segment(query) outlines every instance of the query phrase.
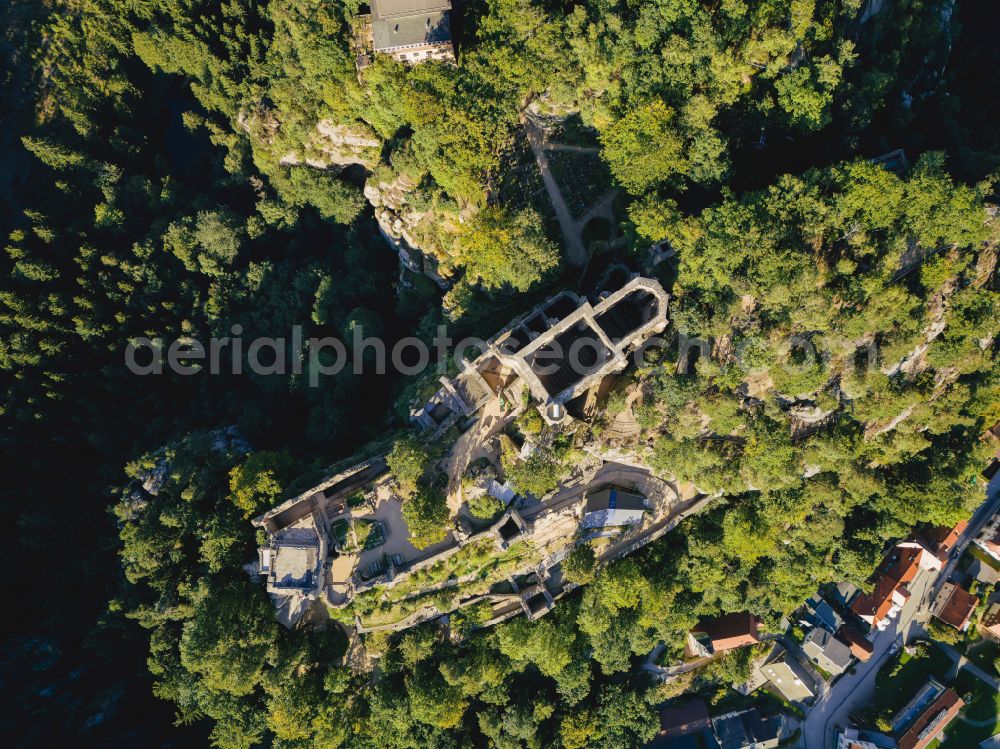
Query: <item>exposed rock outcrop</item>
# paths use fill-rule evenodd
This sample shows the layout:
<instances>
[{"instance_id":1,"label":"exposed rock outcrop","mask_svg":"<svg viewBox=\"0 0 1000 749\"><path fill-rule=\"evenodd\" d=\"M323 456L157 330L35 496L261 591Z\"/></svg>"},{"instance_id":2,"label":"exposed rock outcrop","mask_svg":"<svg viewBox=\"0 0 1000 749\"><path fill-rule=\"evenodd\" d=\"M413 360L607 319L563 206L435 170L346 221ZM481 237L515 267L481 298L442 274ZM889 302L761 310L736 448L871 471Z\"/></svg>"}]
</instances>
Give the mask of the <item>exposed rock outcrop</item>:
<instances>
[{"instance_id":1,"label":"exposed rock outcrop","mask_svg":"<svg viewBox=\"0 0 1000 749\"><path fill-rule=\"evenodd\" d=\"M142 487L144 491L153 496L156 496L162 488L169 474L170 464L165 458L160 458L154 468L145 472L140 474L138 478L142 481Z\"/></svg>"},{"instance_id":2,"label":"exposed rock outcrop","mask_svg":"<svg viewBox=\"0 0 1000 749\"><path fill-rule=\"evenodd\" d=\"M374 174L365 184L364 195L373 207L380 230L388 243L397 251L403 266L417 273L423 273L432 279L444 290L450 286L452 260L451 253L455 238L459 232L463 216L416 206L419 183L407 174L399 173L388 182Z\"/></svg>"},{"instance_id":3,"label":"exposed rock outcrop","mask_svg":"<svg viewBox=\"0 0 1000 749\"><path fill-rule=\"evenodd\" d=\"M305 164L320 169L340 169L357 164L369 169L378 163L382 141L369 127L360 123L348 125L340 125L328 120L322 120L317 123L314 134L307 143L302 153L291 151L281 157L280 163L287 165Z\"/></svg>"},{"instance_id":4,"label":"exposed rock outcrop","mask_svg":"<svg viewBox=\"0 0 1000 749\"><path fill-rule=\"evenodd\" d=\"M237 426L232 425L227 427L218 429L212 433L212 449L219 453L231 452L239 455L243 455L252 451L252 446L248 440L244 437Z\"/></svg>"},{"instance_id":5,"label":"exposed rock outcrop","mask_svg":"<svg viewBox=\"0 0 1000 749\"><path fill-rule=\"evenodd\" d=\"M381 168L383 140L365 123L338 124L328 119L320 120L304 144L296 141L292 134L283 130L280 113L262 105L250 111L241 112L236 123L273 160L284 166L304 166L336 172L358 165L370 174L363 193L373 207L380 230L388 243L399 254L402 266L416 273L423 273L432 279L443 289L449 289L453 272L455 238L464 222L475 212L472 206L458 207L454 203L439 205L435 195L429 195L420 189L420 178L404 173L392 174L389 167Z\"/></svg>"}]
</instances>

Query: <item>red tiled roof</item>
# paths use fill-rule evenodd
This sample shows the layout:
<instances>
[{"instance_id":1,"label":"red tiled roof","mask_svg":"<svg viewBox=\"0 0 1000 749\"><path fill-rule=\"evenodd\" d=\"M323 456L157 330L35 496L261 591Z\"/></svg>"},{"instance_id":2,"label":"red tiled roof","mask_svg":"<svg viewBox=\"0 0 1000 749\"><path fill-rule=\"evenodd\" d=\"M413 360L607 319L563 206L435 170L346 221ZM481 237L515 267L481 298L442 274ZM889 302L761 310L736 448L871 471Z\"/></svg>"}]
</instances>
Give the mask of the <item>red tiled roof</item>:
<instances>
[{"instance_id":1,"label":"red tiled roof","mask_svg":"<svg viewBox=\"0 0 1000 749\"><path fill-rule=\"evenodd\" d=\"M696 698L668 706L660 711L660 723L661 729L659 735L663 737L683 735L700 731L710 727L710 720L707 706L702 699Z\"/></svg>"},{"instance_id":2,"label":"red tiled roof","mask_svg":"<svg viewBox=\"0 0 1000 749\"><path fill-rule=\"evenodd\" d=\"M885 575L904 585L912 581L915 577L919 568L919 563L924 550L920 548L910 547L897 547L894 551L898 558L885 569Z\"/></svg>"},{"instance_id":3,"label":"red tiled roof","mask_svg":"<svg viewBox=\"0 0 1000 749\"><path fill-rule=\"evenodd\" d=\"M949 598L942 608L934 615L939 619L957 629L962 630L974 612L979 602L979 598L972 595L959 585L953 585L953 589Z\"/></svg>"},{"instance_id":4,"label":"red tiled roof","mask_svg":"<svg viewBox=\"0 0 1000 749\"><path fill-rule=\"evenodd\" d=\"M862 593L852 602L851 609L859 616L872 616L875 624L885 618L892 606L892 594L898 591L905 599L911 595L905 586L915 578L920 566L920 561L925 550L919 546L913 547L903 546L894 548L891 557L884 563L881 574L876 578L872 593Z\"/></svg>"},{"instance_id":5,"label":"red tiled roof","mask_svg":"<svg viewBox=\"0 0 1000 749\"><path fill-rule=\"evenodd\" d=\"M759 643L758 631L760 626L760 621L752 614L748 612L728 614L718 618L701 621L695 631L705 633L711 641L713 650L718 652Z\"/></svg>"},{"instance_id":6,"label":"red tiled roof","mask_svg":"<svg viewBox=\"0 0 1000 749\"><path fill-rule=\"evenodd\" d=\"M876 578L874 590L870 593L863 593L857 596L851 605L851 610L859 616L872 616L876 623L886 617L892 606L892 595L896 587L896 582L885 574Z\"/></svg>"},{"instance_id":7,"label":"red tiled roof","mask_svg":"<svg viewBox=\"0 0 1000 749\"><path fill-rule=\"evenodd\" d=\"M873 653L873 644L859 632L853 628L845 625L841 627L838 633L838 637L850 647L852 654L861 661L867 661Z\"/></svg>"},{"instance_id":8,"label":"red tiled roof","mask_svg":"<svg viewBox=\"0 0 1000 749\"><path fill-rule=\"evenodd\" d=\"M961 534L966 530L968 525L967 521L962 520L952 528L945 526L936 526L925 531L922 535L937 556L947 555L951 550Z\"/></svg>"},{"instance_id":9,"label":"red tiled roof","mask_svg":"<svg viewBox=\"0 0 1000 749\"><path fill-rule=\"evenodd\" d=\"M963 700L951 689L947 689L925 710L911 727L898 741L899 749L923 749L931 743L940 733L957 715L964 705Z\"/></svg>"}]
</instances>

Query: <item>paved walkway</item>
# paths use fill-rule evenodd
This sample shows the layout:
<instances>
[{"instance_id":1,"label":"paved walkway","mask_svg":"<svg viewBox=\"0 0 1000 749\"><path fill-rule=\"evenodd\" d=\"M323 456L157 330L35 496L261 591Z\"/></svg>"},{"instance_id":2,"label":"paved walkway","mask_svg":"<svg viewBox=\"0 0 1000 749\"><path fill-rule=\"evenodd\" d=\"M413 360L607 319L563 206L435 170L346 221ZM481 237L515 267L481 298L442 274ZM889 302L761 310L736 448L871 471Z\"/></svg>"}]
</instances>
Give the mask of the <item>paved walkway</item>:
<instances>
[{"instance_id":1,"label":"paved walkway","mask_svg":"<svg viewBox=\"0 0 1000 749\"><path fill-rule=\"evenodd\" d=\"M566 247L568 261L571 265L582 266L587 262L589 255L583 244L574 218L568 207L557 183L551 172L545 152L546 143L544 130L534 123L529 116L523 115L523 125L526 136L534 154L542 179L557 217Z\"/></svg>"},{"instance_id":2,"label":"paved walkway","mask_svg":"<svg viewBox=\"0 0 1000 749\"><path fill-rule=\"evenodd\" d=\"M582 146L560 143L547 142L545 147L549 150L572 152L586 154L600 154L602 149L600 147L592 146Z\"/></svg>"},{"instance_id":3,"label":"paved walkway","mask_svg":"<svg viewBox=\"0 0 1000 749\"><path fill-rule=\"evenodd\" d=\"M962 654L950 645L940 642L935 641L936 645L957 664L958 670L967 670L976 676L991 687L996 691L1000 692L1000 680L990 674L974 663L970 661Z\"/></svg>"}]
</instances>

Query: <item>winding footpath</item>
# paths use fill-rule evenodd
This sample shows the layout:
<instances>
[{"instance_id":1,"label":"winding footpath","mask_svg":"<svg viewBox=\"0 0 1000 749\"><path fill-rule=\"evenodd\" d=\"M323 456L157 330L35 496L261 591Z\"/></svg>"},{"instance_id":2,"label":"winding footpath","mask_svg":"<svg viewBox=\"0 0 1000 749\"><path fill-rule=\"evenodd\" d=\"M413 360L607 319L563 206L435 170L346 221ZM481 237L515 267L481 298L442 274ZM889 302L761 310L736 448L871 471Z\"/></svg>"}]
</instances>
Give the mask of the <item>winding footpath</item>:
<instances>
[{"instance_id":1,"label":"winding footpath","mask_svg":"<svg viewBox=\"0 0 1000 749\"><path fill-rule=\"evenodd\" d=\"M566 245L567 261L572 265L583 266L589 258L577 228L577 224L564 199L560 189L551 171L545 151L546 147L545 133L526 113L523 117L523 127L557 218Z\"/></svg>"}]
</instances>

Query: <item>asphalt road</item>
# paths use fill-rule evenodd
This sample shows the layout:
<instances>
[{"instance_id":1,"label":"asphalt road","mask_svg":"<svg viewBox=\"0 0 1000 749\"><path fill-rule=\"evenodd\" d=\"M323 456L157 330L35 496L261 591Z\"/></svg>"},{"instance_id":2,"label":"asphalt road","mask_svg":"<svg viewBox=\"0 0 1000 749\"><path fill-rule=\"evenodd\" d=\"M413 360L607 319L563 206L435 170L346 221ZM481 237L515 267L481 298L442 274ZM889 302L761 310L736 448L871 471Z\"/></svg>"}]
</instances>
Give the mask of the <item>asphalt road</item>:
<instances>
[{"instance_id":1,"label":"asphalt road","mask_svg":"<svg viewBox=\"0 0 1000 749\"><path fill-rule=\"evenodd\" d=\"M893 623L875 637L873 655L866 663L858 663L854 673L846 674L815 703L802 724L802 733L806 749L834 749L834 730L849 725L849 714L871 702L875 687L875 674L892 654L893 643L901 645L917 635L923 635L922 623L929 617L928 608L937 591L954 569L962 553L989 518L1000 508L1000 473L987 487L987 498L971 517L967 528L957 542L955 552L937 575L922 570L910 587L912 595Z\"/></svg>"}]
</instances>

